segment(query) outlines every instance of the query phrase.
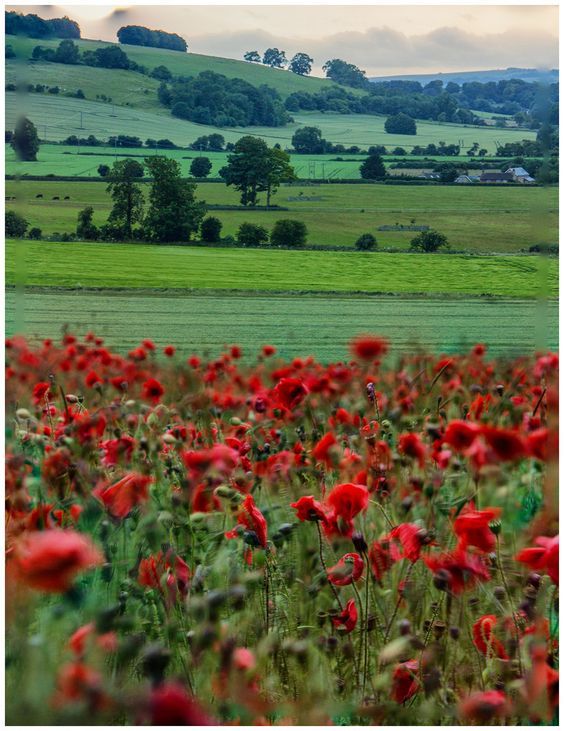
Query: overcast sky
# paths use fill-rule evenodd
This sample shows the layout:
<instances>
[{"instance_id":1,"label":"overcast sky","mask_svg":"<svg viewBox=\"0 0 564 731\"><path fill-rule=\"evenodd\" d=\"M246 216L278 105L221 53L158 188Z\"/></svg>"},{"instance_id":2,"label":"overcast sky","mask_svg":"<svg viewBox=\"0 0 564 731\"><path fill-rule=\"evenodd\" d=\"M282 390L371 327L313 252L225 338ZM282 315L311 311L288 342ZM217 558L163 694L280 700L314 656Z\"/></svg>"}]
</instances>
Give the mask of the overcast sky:
<instances>
[{"instance_id":1,"label":"overcast sky","mask_svg":"<svg viewBox=\"0 0 564 731\"><path fill-rule=\"evenodd\" d=\"M558 7L554 5L518 5L336 6L284 6L140 5L104 6L91 4L82 6L72 5L19 6L9 8L24 12L34 12L43 17L56 17L65 14L79 22L83 37L115 41L117 28L127 24L138 24L179 34L186 39L192 52L241 59L246 50L262 51L271 45L285 50L288 57L299 51L305 51L315 58L315 73L322 76L321 67L327 59L339 57L354 63L371 75L437 72L513 67L558 68Z\"/></svg>"}]
</instances>

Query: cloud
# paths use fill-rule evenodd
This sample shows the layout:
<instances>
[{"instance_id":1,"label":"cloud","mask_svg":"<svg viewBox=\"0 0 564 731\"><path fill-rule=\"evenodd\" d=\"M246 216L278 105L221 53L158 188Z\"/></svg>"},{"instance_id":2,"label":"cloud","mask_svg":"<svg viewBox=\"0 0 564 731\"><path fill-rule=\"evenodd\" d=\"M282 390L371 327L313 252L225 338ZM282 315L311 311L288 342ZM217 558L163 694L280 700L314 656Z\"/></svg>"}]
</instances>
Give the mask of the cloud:
<instances>
[{"instance_id":1,"label":"cloud","mask_svg":"<svg viewBox=\"0 0 564 731\"><path fill-rule=\"evenodd\" d=\"M370 28L363 32L346 31L319 39L294 39L282 37L262 30L252 30L229 33L200 35L190 39L190 51L239 58L248 50L264 51L266 47L275 46L286 51L288 57L299 51L305 51L314 57L316 70L320 68L327 59L338 57L354 63L371 75L408 71L434 72L439 71L515 67L554 68L558 66L558 39L548 32L506 31L494 34L482 34L459 28L445 26L425 34L409 35L388 27Z\"/></svg>"}]
</instances>

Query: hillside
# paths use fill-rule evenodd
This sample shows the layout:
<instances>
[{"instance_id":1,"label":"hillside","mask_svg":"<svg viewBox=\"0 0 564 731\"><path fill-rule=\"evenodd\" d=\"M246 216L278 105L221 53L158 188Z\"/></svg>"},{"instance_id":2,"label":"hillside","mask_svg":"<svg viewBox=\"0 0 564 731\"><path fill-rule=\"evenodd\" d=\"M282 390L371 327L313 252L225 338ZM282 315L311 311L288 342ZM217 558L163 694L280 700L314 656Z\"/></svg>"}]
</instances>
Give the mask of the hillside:
<instances>
[{"instance_id":1,"label":"hillside","mask_svg":"<svg viewBox=\"0 0 564 731\"><path fill-rule=\"evenodd\" d=\"M275 69L260 65L231 59L145 47L122 45L121 47L130 59L151 69L161 65L165 66L175 75L194 76L203 71L212 71L230 78L240 78L256 86L264 84L276 89L284 98L297 91L313 93L335 85L330 80L313 77L303 77L285 70ZM60 83L64 83L69 74L79 74L86 84L97 85L97 80L92 72L97 70L90 67L70 66L42 62L24 63L30 61L33 48L38 45L48 48L56 48L61 40L38 40L24 37L6 36L6 42L11 45L17 57L6 61L6 80L11 81L18 70L29 72L34 83L40 83L35 79L44 72L49 80L63 77ZM123 77L115 86L142 86L149 89L157 89L159 82L134 72L122 71ZM74 42L80 47L81 52L115 44L89 40L78 40ZM142 100L134 96L130 101L130 106L141 105ZM109 75L105 69L98 69L108 80L114 70ZM87 98L91 98L84 87L76 86L73 88L83 88ZM108 94L101 85L99 92ZM86 76L92 77L92 81L86 81Z\"/></svg>"},{"instance_id":2,"label":"hillside","mask_svg":"<svg viewBox=\"0 0 564 731\"><path fill-rule=\"evenodd\" d=\"M491 70L420 74L415 74L384 76L371 77L370 81L377 82L396 80L417 81L424 85L433 80L440 79L445 83L451 82L461 84L468 82L478 82L483 83L500 81L506 79L518 79L529 82L558 83L559 77L558 69L545 70L539 69L508 68Z\"/></svg>"}]
</instances>

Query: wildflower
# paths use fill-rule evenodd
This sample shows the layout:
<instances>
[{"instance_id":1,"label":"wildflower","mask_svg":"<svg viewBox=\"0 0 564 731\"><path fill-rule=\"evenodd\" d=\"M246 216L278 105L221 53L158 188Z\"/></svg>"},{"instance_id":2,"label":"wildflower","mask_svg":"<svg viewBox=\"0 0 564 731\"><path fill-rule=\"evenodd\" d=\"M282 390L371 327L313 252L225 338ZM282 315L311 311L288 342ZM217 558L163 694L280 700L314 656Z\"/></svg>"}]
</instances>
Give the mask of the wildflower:
<instances>
[{"instance_id":1,"label":"wildflower","mask_svg":"<svg viewBox=\"0 0 564 731\"><path fill-rule=\"evenodd\" d=\"M403 703L410 699L418 690L420 685L418 676L419 666L418 660L413 659L399 664L395 667L392 678L391 698L397 703Z\"/></svg>"},{"instance_id":2,"label":"wildflower","mask_svg":"<svg viewBox=\"0 0 564 731\"><path fill-rule=\"evenodd\" d=\"M173 605L179 597L186 597L191 574L189 567L182 558L169 549L165 555L161 552L141 560L138 571L138 581L141 586L157 589L166 594L166 598L169 605Z\"/></svg>"},{"instance_id":3,"label":"wildflower","mask_svg":"<svg viewBox=\"0 0 564 731\"><path fill-rule=\"evenodd\" d=\"M256 506L253 497L249 493L239 507L237 515L237 521L238 525L254 533L258 543L261 547L266 548L267 540L267 523L262 513ZM229 539L238 537L239 533L236 527L232 530L225 533L225 537Z\"/></svg>"},{"instance_id":4,"label":"wildflower","mask_svg":"<svg viewBox=\"0 0 564 731\"><path fill-rule=\"evenodd\" d=\"M485 724L490 723L497 718L504 718L510 714L511 709L509 700L504 692L495 690L484 691L476 692L468 696L459 703L458 708L459 713L463 721L472 721L478 724Z\"/></svg>"},{"instance_id":5,"label":"wildflower","mask_svg":"<svg viewBox=\"0 0 564 731\"><path fill-rule=\"evenodd\" d=\"M301 521L326 521L327 517L325 510L322 504L317 501L311 496L303 496L298 501L291 503L291 507L295 509L297 517Z\"/></svg>"},{"instance_id":6,"label":"wildflower","mask_svg":"<svg viewBox=\"0 0 564 731\"><path fill-rule=\"evenodd\" d=\"M164 393L164 389L160 382L154 378L151 378L143 383L143 387L142 396L145 399L150 401L154 404L158 403Z\"/></svg>"},{"instance_id":7,"label":"wildflower","mask_svg":"<svg viewBox=\"0 0 564 731\"><path fill-rule=\"evenodd\" d=\"M44 401L49 399L52 395L50 391L50 384L45 382L41 382L36 384L33 390L32 397L35 404L42 404Z\"/></svg>"},{"instance_id":8,"label":"wildflower","mask_svg":"<svg viewBox=\"0 0 564 731\"><path fill-rule=\"evenodd\" d=\"M207 716L195 698L189 694L179 682L169 681L158 685L151 690L149 701L149 720L151 726L202 726L214 725L215 721Z\"/></svg>"},{"instance_id":9,"label":"wildflower","mask_svg":"<svg viewBox=\"0 0 564 731\"><path fill-rule=\"evenodd\" d=\"M353 631L356 626L358 618L358 613L354 599L350 599L347 603L343 611L338 615L332 618L333 625L345 633L349 633Z\"/></svg>"},{"instance_id":10,"label":"wildflower","mask_svg":"<svg viewBox=\"0 0 564 731\"><path fill-rule=\"evenodd\" d=\"M284 408L291 411L299 405L304 399L308 393L308 389L299 379L293 378L282 378L273 390L273 397L278 404Z\"/></svg>"},{"instance_id":11,"label":"wildflower","mask_svg":"<svg viewBox=\"0 0 564 731\"><path fill-rule=\"evenodd\" d=\"M77 575L103 563L103 555L88 537L71 530L63 530L57 528L27 534L16 548L16 563L21 580L32 588L47 592L64 593L70 588Z\"/></svg>"},{"instance_id":12,"label":"wildflower","mask_svg":"<svg viewBox=\"0 0 564 731\"><path fill-rule=\"evenodd\" d=\"M73 662L65 665L60 669L57 680L57 688L54 700L55 705L64 705L69 702L86 702L92 710L98 710L108 705L109 699L103 690L101 674L81 662Z\"/></svg>"},{"instance_id":13,"label":"wildflower","mask_svg":"<svg viewBox=\"0 0 564 731\"><path fill-rule=\"evenodd\" d=\"M335 447L338 443L337 440L332 432L328 432L316 444L312 451L312 455L316 462L323 462L328 469L335 467L333 457L336 453Z\"/></svg>"},{"instance_id":14,"label":"wildflower","mask_svg":"<svg viewBox=\"0 0 564 731\"><path fill-rule=\"evenodd\" d=\"M559 586L559 536L550 537L540 536L535 539L536 547L530 547L522 550L514 557L517 561L524 563L532 569L536 571L543 571L548 575L555 585Z\"/></svg>"},{"instance_id":15,"label":"wildflower","mask_svg":"<svg viewBox=\"0 0 564 731\"><path fill-rule=\"evenodd\" d=\"M389 343L386 339L376 336L365 335L357 337L351 341L350 348L353 355L360 360L368 361L372 361L384 355L388 352Z\"/></svg>"},{"instance_id":16,"label":"wildflower","mask_svg":"<svg viewBox=\"0 0 564 731\"><path fill-rule=\"evenodd\" d=\"M166 357L171 358L175 355L176 349L173 345L168 345L163 348L163 352Z\"/></svg>"},{"instance_id":17,"label":"wildflower","mask_svg":"<svg viewBox=\"0 0 564 731\"><path fill-rule=\"evenodd\" d=\"M508 659L504 646L501 642L493 633L498 621L496 615L482 615L474 624L472 629L473 643L480 653L487 657L497 657L504 660Z\"/></svg>"},{"instance_id":18,"label":"wildflower","mask_svg":"<svg viewBox=\"0 0 564 731\"><path fill-rule=\"evenodd\" d=\"M398 451L406 456L413 458L418 462L420 468L424 467L426 455L426 449L418 434L410 433L400 435L398 442Z\"/></svg>"},{"instance_id":19,"label":"wildflower","mask_svg":"<svg viewBox=\"0 0 564 731\"><path fill-rule=\"evenodd\" d=\"M339 560L336 565L327 569L327 576L330 583L339 586L345 586L357 581L362 576L364 569L364 562L358 553L348 553Z\"/></svg>"},{"instance_id":20,"label":"wildflower","mask_svg":"<svg viewBox=\"0 0 564 731\"><path fill-rule=\"evenodd\" d=\"M446 588L454 594L458 594L475 586L478 581L489 581L490 576L485 565L480 557L469 553L458 546L453 552L430 556L423 559L430 570L436 575L440 572L440 576L444 578L446 583Z\"/></svg>"},{"instance_id":21,"label":"wildflower","mask_svg":"<svg viewBox=\"0 0 564 731\"><path fill-rule=\"evenodd\" d=\"M501 510L497 508L488 508L480 511L469 509L463 512L454 520L454 531L459 539L459 543L462 548L469 546L475 547L485 553L489 553L495 548L496 540L494 534L489 527L489 523L500 515Z\"/></svg>"},{"instance_id":22,"label":"wildflower","mask_svg":"<svg viewBox=\"0 0 564 731\"><path fill-rule=\"evenodd\" d=\"M422 547L429 544L430 540L428 533L418 525L414 523L404 523L393 528L389 535L389 539L394 539L399 540L403 550L403 557L407 558L410 562L416 562L420 557Z\"/></svg>"},{"instance_id":23,"label":"wildflower","mask_svg":"<svg viewBox=\"0 0 564 731\"><path fill-rule=\"evenodd\" d=\"M444 437L444 441L451 446L457 451L463 451L469 448L480 433L481 429L480 425L468 421L458 420L452 420L448 425L445 431Z\"/></svg>"},{"instance_id":24,"label":"wildflower","mask_svg":"<svg viewBox=\"0 0 564 731\"><path fill-rule=\"evenodd\" d=\"M390 570L394 563L400 560L401 556L400 552L395 543L392 543L387 537L379 541L374 541L369 549L368 556L371 570L375 579L380 582L385 573Z\"/></svg>"},{"instance_id":25,"label":"wildflower","mask_svg":"<svg viewBox=\"0 0 564 731\"><path fill-rule=\"evenodd\" d=\"M152 477L144 475L134 472L130 472L117 482L110 486L100 485L93 491L93 495L99 499L108 510L111 515L116 518L123 519L127 517L134 508L145 502L149 499L149 492L148 487L154 481Z\"/></svg>"},{"instance_id":26,"label":"wildflower","mask_svg":"<svg viewBox=\"0 0 564 731\"><path fill-rule=\"evenodd\" d=\"M327 497L327 502L337 516L348 522L352 521L359 513L367 509L369 500L369 494L367 488L363 485L351 483L344 483L334 487Z\"/></svg>"},{"instance_id":27,"label":"wildflower","mask_svg":"<svg viewBox=\"0 0 564 731\"><path fill-rule=\"evenodd\" d=\"M523 458L527 452L526 444L518 433L514 431L506 429L501 429L489 426L483 426L481 432L487 443L492 449L497 457L503 461L514 461Z\"/></svg>"}]
</instances>

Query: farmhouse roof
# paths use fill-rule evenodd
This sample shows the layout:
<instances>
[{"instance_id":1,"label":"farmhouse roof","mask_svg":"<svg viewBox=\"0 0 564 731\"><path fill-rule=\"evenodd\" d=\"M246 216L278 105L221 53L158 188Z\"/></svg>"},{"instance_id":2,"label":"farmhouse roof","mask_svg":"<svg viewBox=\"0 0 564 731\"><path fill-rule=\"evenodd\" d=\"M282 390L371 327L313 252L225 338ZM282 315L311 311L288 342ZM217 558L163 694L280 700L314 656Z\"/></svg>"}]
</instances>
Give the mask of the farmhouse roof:
<instances>
[{"instance_id":1,"label":"farmhouse roof","mask_svg":"<svg viewBox=\"0 0 564 731\"><path fill-rule=\"evenodd\" d=\"M505 172L513 175L516 177L530 177L530 174L522 167L510 167L512 168L508 168Z\"/></svg>"},{"instance_id":2,"label":"farmhouse roof","mask_svg":"<svg viewBox=\"0 0 564 731\"><path fill-rule=\"evenodd\" d=\"M483 182L513 182L513 176L511 173L491 172L486 172L481 174L480 181Z\"/></svg>"}]
</instances>

